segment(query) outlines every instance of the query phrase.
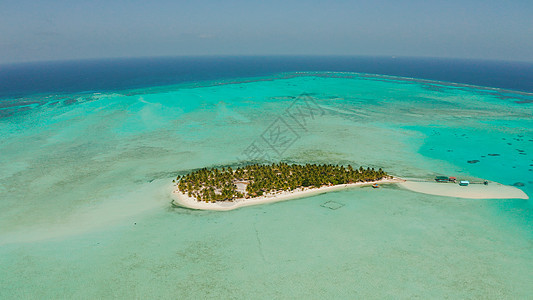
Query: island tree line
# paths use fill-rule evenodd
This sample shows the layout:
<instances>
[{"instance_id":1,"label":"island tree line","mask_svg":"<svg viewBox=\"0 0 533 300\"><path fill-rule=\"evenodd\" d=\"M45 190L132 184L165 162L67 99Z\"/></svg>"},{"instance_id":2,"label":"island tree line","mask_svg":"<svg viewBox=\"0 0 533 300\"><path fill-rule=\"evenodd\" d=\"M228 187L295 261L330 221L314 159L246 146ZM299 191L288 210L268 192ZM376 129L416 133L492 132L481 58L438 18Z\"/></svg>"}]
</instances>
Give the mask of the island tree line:
<instances>
[{"instance_id":1,"label":"island tree line","mask_svg":"<svg viewBox=\"0 0 533 300\"><path fill-rule=\"evenodd\" d=\"M235 169L229 168L204 168L176 178L176 182L180 191L200 201L212 202L232 200L238 198L246 198L255 197L270 193L282 191L290 191L300 188L318 187L380 180L389 176L382 169L366 168L360 167L355 169L350 165L346 166L327 164L307 164L303 165L282 163L268 165L260 164L253 164ZM238 191L236 184L240 182L246 185L246 191L242 193Z\"/></svg>"}]
</instances>

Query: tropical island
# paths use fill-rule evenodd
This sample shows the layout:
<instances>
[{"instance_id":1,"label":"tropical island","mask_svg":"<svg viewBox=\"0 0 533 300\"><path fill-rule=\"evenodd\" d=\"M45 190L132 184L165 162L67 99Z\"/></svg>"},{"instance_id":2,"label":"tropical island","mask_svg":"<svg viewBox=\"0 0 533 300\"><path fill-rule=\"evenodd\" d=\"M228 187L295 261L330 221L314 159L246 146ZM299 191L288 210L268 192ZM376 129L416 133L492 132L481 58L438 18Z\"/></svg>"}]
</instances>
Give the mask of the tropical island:
<instances>
[{"instance_id":1,"label":"tropical island","mask_svg":"<svg viewBox=\"0 0 533 300\"><path fill-rule=\"evenodd\" d=\"M371 185L377 187L377 183L385 183L400 182L381 169L368 168L326 164L307 164L303 165L282 163L275 163L270 165L262 164L252 164L234 169L230 167L224 168L203 168L178 177L174 181L176 185L174 204L180 206L197 209L220 210L228 210L243 206L293 199L354 186Z\"/></svg>"},{"instance_id":2,"label":"tropical island","mask_svg":"<svg viewBox=\"0 0 533 300\"><path fill-rule=\"evenodd\" d=\"M261 164L252 164L234 169L230 167L216 168L203 168L178 177L173 181L175 185L172 204L176 206L204 210L232 210L240 207L280 201L311 196L318 194L354 187L367 186L379 187L379 184L398 183L401 188L419 193L467 199L528 199L528 195L518 188L490 181L473 182L469 185L465 186L456 183L455 177L447 177L445 183L438 180L441 176L437 176L435 180L418 178L413 178L407 180L391 176L381 169L368 168L326 164L308 164L302 165L296 164L278 163L269 165Z\"/></svg>"}]
</instances>

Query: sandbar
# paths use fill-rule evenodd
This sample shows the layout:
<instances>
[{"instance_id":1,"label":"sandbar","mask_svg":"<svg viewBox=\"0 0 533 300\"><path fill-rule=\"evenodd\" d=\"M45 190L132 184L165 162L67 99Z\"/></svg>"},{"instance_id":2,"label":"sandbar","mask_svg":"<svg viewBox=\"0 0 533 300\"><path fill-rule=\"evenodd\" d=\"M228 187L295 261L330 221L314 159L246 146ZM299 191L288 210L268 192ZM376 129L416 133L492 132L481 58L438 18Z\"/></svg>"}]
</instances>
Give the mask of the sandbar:
<instances>
[{"instance_id":1,"label":"sandbar","mask_svg":"<svg viewBox=\"0 0 533 300\"><path fill-rule=\"evenodd\" d=\"M417 192L427 194L460 198L475 199L529 199L528 195L520 189L513 186L504 185L496 182L491 182L487 185L481 184L471 184L467 186L461 186L457 184L451 183L425 182L420 182L407 180L398 184L405 189Z\"/></svg>"}]
</instances>

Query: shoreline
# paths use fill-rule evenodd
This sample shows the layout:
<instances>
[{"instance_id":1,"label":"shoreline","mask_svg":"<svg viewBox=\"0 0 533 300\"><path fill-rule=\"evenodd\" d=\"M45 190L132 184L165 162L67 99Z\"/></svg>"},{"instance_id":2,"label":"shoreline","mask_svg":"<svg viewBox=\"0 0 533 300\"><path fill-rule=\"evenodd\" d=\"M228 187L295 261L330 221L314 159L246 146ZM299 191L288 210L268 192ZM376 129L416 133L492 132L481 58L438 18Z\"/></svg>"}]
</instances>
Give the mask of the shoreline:
<instances>
[{"instance_id":1,"label":"shoreline","mask_svg":"<svg viewBox=\"0 0 533 300\"><path fill-rule=\"evenodd\" d=\"M404 182L405 180L395 177L391 179L388 178L376 181L354 183L330 186L325 186L318 188L301 188L290 191L283 191L273 194L246 199L247 198L240 198L229 201L223 201L212 203L197 201L195 197L190 197L175 188L171 195L173 199L171 203L176 206L192 209L201 210L228 211L242 207L277 202L307 197L329 192L336 191L356 187L368 186L376 183L381 184L391 184Z\"/></svg>"},{"instance_id":2,"label":"shoreline","mask_svg":"<svg viewBox=\"0 0 533 300\"><path fill-rule=\"evenodd\" d=\"M491 182L488 186L475 184L467 187L462 187L456 184L452 184L431 182L416 182L396 177L376 181L362 182L330 186L323 186L319 188L299 188L292 191L283 191L258 197L250 198L240 198L229 201L219 201L214 203L199 201L181 192L174 185L171 204L175 206L197 210L228 211L243 207L277 202L308 197L325 193L357 187L368 186L375 184L397 184L404 189L413 192L432 195L468 199L529 199L526 193L516 187L505 185L495 182Z\"/></svg>"}]
</instances>

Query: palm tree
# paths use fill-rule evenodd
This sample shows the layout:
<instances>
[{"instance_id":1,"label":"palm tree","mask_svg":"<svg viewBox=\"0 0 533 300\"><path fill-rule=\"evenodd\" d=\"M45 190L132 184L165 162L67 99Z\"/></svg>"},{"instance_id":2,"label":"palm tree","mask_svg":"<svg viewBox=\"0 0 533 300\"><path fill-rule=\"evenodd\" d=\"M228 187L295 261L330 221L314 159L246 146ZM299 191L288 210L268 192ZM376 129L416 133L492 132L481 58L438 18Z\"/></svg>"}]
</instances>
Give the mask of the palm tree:
<instances>
[{"instance_id":1,"label":"palm tree","mask_svg":"<svg viewBox=\"0 0 533 300\"><path fill-rule=\"evenodd\" d=\"M280 163L268 165L253 164L234 170L230 167L221 169L213 168L209 169L203 168L182 176L177 176L173 182L177 182L178 189L183 192L195 197L201 201L225 201L243 197L253 197L272 192L293 190L299 187L320 187L326 185L333 185L364 181L370 181L383 178L388 176L380 167L377 171L369 166L365 170L362 166L356 170L350 165L346 166L326 164L307 164L303 165ZM234 183L239 180L249 180L245 194L238 192Z\"/></svg>"}]
</instances>

